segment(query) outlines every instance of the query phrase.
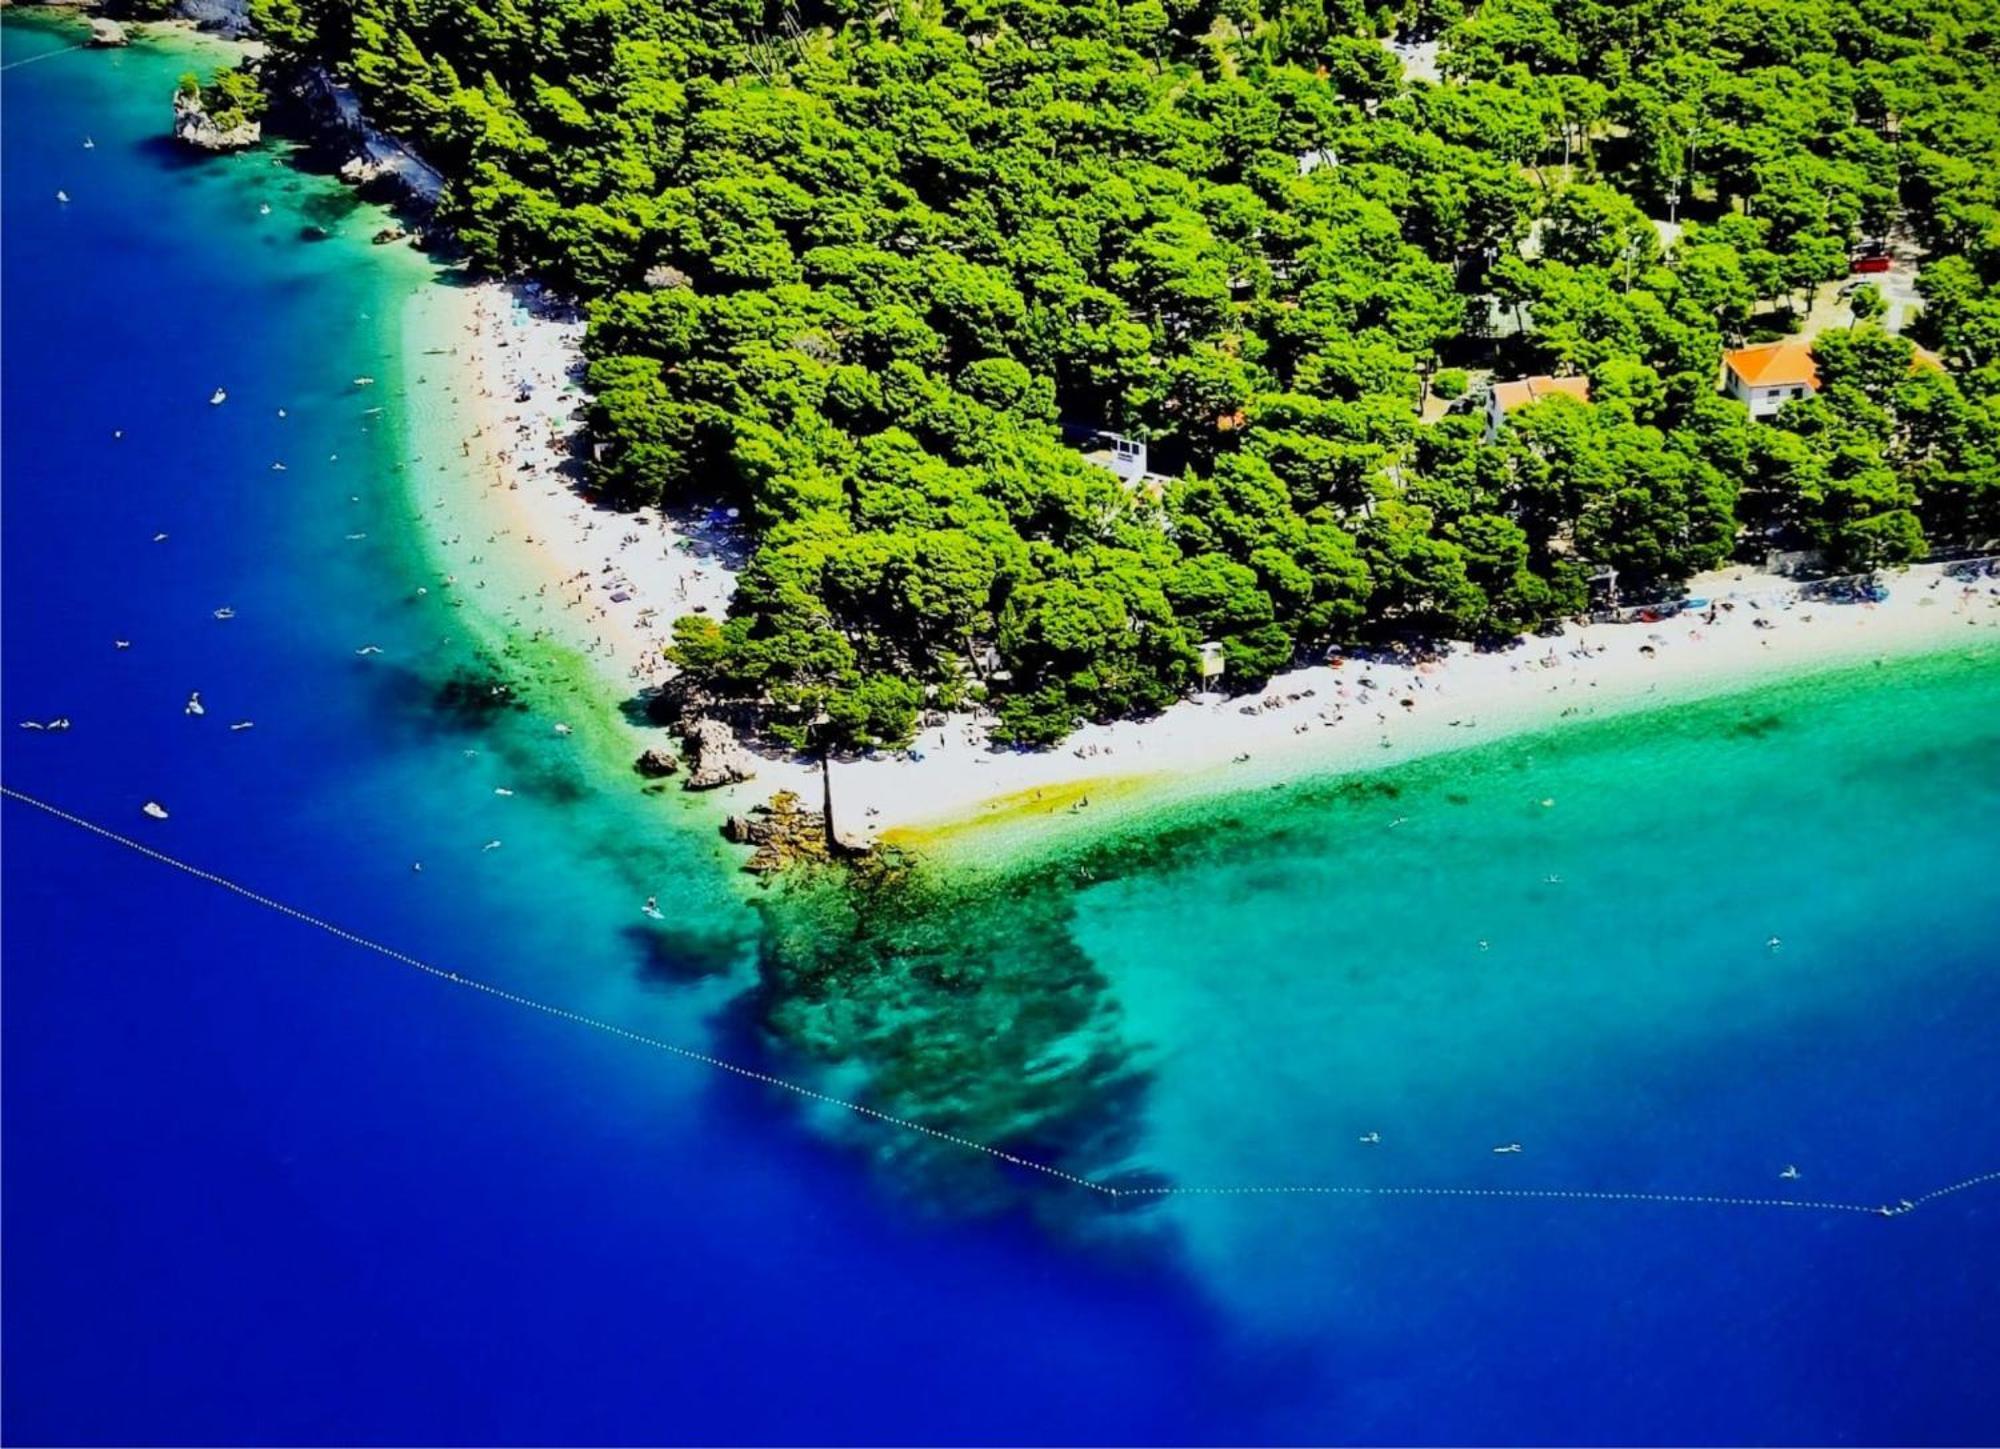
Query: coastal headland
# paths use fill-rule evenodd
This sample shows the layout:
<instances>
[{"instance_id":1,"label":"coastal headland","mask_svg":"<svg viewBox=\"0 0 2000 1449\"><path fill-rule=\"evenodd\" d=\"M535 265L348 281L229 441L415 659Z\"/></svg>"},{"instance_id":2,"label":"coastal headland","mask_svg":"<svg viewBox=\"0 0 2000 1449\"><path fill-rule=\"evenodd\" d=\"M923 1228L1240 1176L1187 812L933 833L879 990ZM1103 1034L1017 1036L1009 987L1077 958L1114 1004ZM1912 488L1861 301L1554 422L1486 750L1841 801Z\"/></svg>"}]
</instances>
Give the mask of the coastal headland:
<instances>
[{"instance_id":1,"label":"coastal headland","mask_svg":"<svg viewBox=\"0 0 2000 1449\"><path fill-rule=\"evenodd\" d=\"M1576 624L1493 651L1456 644L1422 656L1359 651L1279 674L1251 694L1196 694L1152 718L1084 726L1054 748L1036 751L995 744L989 717L927 714L909 749L835 758L831 771L837 830L850 843L992 844L996 825L1020 840L1062 838L1166 798L1254 789L1291 778L1358 771L1541 729L1741 690L1804 673L1949 649L1995 647L2000 605L1992 580L1941 564L1885 572L1886 598L1840 602L1778 575L1731 567L1691 579L1687 596L1703 606L1649 622ZM587 488L581 315L534 284L471 279L451 267L410 297L403 322L409 477L423 545L437 561L437 581L504 636L575 655L593 699L577 701L625 758L673 746L670 731L645 720L644 698L673 675L662 653L678 616L725 617L751 538L726 506L618 510ZM753 741L755 776L717 791L718 810L734 812L783 792L817 803L822 787L817 761ZM337 126L367 154L377 135L350 106L335 107Z\"/></svg>"},{"instance_id":2,"label":"coastal headland","mask_svg":"<svg viewBox=\"0 0 2000 1449\"><path fill-rule=\"evenodd\" d=\"M1259 788L1284 779L1370 769L1507 736L1744 690L1801 674L1952 649L2000 647L2000 585L1961 566L1928 564L1882 574L1886 598L1818 596L1811 584L1745 567L1718 570L1689 582L1694 607L1655 621L1577 624L1494 651L1458 644L1424 657L1359 652L1279 674L1253 693L1196 695L1149 719L1085 726L1053 750L1026 751L993 744L987 722L973 715L931 716L908 750L833 761L836 826L847 841L992 846L997 825L1011 837L1048 840L1171 797ZM661 651L679 614L726 614L745 534L723 508L621 511L596 500L583 483L582 320L535 289L486 281L429 288L409 306L406 353L426 380L409 388L431 411L427 443L471 460L470 477L420 461L411 471L445 578L478 586L478 606L513 630L560 642L588 661L606 713L671 677ZM761 748L754 779L718 792L733 811L783 790L815 803L822 792L816 760ZM625 718L632 754L671 743L666 729Z\"/></svg>"}]
</instances>

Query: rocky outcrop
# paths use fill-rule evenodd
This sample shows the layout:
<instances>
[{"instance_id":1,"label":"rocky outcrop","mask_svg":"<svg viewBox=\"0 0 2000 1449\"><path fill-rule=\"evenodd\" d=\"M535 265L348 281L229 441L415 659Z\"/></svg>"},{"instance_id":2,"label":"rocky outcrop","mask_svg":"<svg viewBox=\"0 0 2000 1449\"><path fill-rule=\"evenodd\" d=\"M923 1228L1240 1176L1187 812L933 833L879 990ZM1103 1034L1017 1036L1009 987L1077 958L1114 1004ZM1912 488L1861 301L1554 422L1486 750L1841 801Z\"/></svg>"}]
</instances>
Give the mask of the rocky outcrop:
<instances>
[{"instance_id":1,"label":"rocky outcrop","mask_svg":"<svg viewBox=\"0 0 2000 1449\"><path fill-rule=\"evenodd\" d=\"M689 790L706 790L750 779L755 775L755 758L738 742L728 726L717 720L704 718L693 721L684 732L690 770L684 787Z\"/></svg>"},{"instance_id":2,"label":"rocky outcrop","mask_svg":"<svg viewBox=\"0 0 2000 1449\"><path fill-rule=\"evenodd\" d=\"M87 44L94 48L119 48L129 44L129 38L124 28L118 21L100 16L91 18L89 22L90 33Z\"/></svg>"},{"instance_id":3,"label":"rocky outcrop","mask_svg":"<svg viewBox=\"0 0 2000 1449\"><path fill-rule=\"evenodd\" d=\"M200 28L239 38L251 33L253 29L248 14L248 0L177 0L175 10L181 16L196 23Z\"/></svg>"},{"instance_id":4,"label":"rocky outcrop","mask_svg":"<svg viewBox=\"0 0 2000 1449\"><path fill-rule=\"evenodd\" d=\"M670 749L651 747L641 753L634 764L635 771L642 776L654 779L670 776L678 772L681 763Z\"/></svg>"},{"instance_id":5,"label":"rocky outcrop","mask_svg":"<svg viewBox=\"0 0 2000 1449\"><path fill-rule=\"evenodd\" d=\"M729 816L721 831L730 842L756 847L742 869L753 874L769 874L806 861L823 862L830 858L823 816L820 811L804 809L797 794L781 790L766 804L755 806L745 814Z\"/></svg>"},{"instance_id":6,"label":"rocky outcrop","mask_svg":"<svg viewBox=\"0 0 2000 1449\"><path fill-rule=\"evenodd\" d=\"M220 125L209 113L198 95L178 92L174 101L174 135L182 142L201 150L218 153L240 150L259 143L261 137L261 125L256 121L244 119L227 126Z\"/></svg>"},{"instance_id":7,"label":"rocky outcrop","mask_svg":"<svg viewBox=\"0 0 2000 1449\"><path fill-rule=\"evenodd\" d=\"M291 90L294 97L329 144L350 154L337 171L341 178L369 193L413 204L426 211L435 206L445 184L443 176L403 144L375 128L365 117L359 98L320 67L308 67Z\"/></svg>"}]
</instances>

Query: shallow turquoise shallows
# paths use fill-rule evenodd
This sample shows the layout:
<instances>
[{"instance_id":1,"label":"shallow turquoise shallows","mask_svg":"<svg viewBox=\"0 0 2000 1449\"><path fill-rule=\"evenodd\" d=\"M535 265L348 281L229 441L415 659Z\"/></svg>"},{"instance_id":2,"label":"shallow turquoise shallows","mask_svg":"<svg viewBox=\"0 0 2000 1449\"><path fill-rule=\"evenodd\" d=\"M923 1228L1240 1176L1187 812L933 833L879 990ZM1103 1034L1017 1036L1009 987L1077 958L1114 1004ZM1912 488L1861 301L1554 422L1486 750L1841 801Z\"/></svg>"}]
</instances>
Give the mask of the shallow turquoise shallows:
<instances>
[{"instance_id":1,"label":"shallow turquoise shallows","mask_svg":"<svg viewBox=\"0 0 2000 1449\"><path fill-rule=\"evenodd\" d=\"M1109 1066L1061 1142L1128 1184L1190 1188L1499 1189L1552 1194L1207 1192L1120 1202L1013 1174L1029 1210L980 1217L907 1156L913 1138L694 1062L419 973L9 800L4 807L4 1435L20 1442L1989 1442L2000 1435L2000 1181L1886 1219L1864 1211L2000 1168L2000 656L1968 648L1346 778L1184 806L1034 860L955 869L930 965L964 973L857 1067L815 1077L884 1101L941 1059L992 1073L967 1099L1059 1075L1069 1043L1005 1018L1088 1019ZM411 469L437 470L438 421L412 405L437 361L405 352L400 308L438 273L408 248L369 245L383 218L274 149L196 162L162 139L175 75L215 58L184 43L88 53L73 27L10 13L4 24L4 782L424 961L684 1049L790 1076L812 1070L769 1040L756 974L768 931L809 917L751 908L708 812L641 791L570 661L449 606L412 522ZM948 1058L975 1022L994 1048Z\"/></svg>"}]
</instances>

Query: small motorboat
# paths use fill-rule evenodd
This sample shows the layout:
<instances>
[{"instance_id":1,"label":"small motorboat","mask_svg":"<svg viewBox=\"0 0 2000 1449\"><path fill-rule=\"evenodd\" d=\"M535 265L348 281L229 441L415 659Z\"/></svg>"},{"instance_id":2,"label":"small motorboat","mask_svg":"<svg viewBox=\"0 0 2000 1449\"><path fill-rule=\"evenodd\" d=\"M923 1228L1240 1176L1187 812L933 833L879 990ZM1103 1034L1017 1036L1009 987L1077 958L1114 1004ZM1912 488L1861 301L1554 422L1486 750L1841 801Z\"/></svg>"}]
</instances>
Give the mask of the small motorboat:
<instances>
[{"instance_id":1,"label":"small motorboat","mask_svg":"<svg viewBox=\"0 0 2000 1449\"><path fill-rule=\"evenodd\" d=\"M1782 1180L1798 1180L1801 1175L1798 1168L1794 1165L1787 1165L1779 1175Z\"/></svg>"},{"instance_id":2,"label":"small motorboat","mask_svg":"<svg viewBox=\"0 0 2000 1449\"><path fill-rule=\"evenodd\" d=\"M1492 1150L1493 1154L1501 1155L1520 1154L1523 1150L1521 1144L1517 1143L1504 1144L1506 1145L1495 1146Z\"/></svg>"},{"instance_id":3,"label":"small motorboat","mask_svg":"<svg viewBox=\"0 0 2000 1449\"><path fill-rule=\"evenodd\" d=\"M224 606L213 611L213 618L225 621L236 617L236 612L232 607Z\"/></svg>"},{"instance_id":4,"label":"small motorboat","mask_svg":"<svg viewBox=\"0 0 2000 1449\"><path fill-rule=\"evenodd\" d=\"M153 819L164 820L168 818L168 811L158 803L153 801L146 801L142 807L142 812Z\"/></svg>"},{"instance_id":5,"label":"small motorboat","mask_svg":"<svg viewBox=\"0 0 2000 1449\"><path fill-rule=\"evenodd\" d=\"M353 385L359 389L374 385L375 379L370 376L358 376L353 379Z\"/></svg>"},{"instance_id":6,"label":"small motorboat","mask_svg":"<svg viewBox=\"0 0 2000 1449\"><path fill-rule=\"evenodd\" d=\"M232 723L229 727L232 732L247 730L254 727L254 721L246 720Z\"/></svg>"},{"instance_id":7,"label":"small motorboat","mask_svg":"<svg viewBox=\"0 0 2000 1449\"><path fill-rule=\"evenodd\" d=\"M199 716L205 714L205 709L198 691L193 691L190 696L184 708L185 713L192 716Z\"/></svg>"},{"instance_id":8,"label":"small motorboat","mask_svg":"<svg viewBox=\"0 0 2000 1449\"><path fill-rule=\"evenodd\" d=\"M223 403L227 400L227 393L223 388L219 387L214 390L209 400L212 405L219 405Z\"/></svg>"}]
</instances>

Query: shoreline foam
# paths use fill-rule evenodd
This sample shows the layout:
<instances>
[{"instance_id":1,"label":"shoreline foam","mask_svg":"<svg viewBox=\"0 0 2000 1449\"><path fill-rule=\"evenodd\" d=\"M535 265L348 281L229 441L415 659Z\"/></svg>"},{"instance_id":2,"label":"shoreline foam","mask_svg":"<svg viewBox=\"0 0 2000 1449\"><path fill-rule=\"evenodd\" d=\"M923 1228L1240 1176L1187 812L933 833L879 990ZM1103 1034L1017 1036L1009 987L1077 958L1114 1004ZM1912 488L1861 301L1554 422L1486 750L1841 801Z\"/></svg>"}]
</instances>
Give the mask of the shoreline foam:
<instances>
[{"instance_id":1,"label":"shoreline foam","mask_svg":"<svg viewBox=\"0 0 2000 1449\"><path fill-rule=\"evenodd\" d=\"M1646 624L1587 624L1490 654L1455 645L1435 662L1404 663L1359 657L1285 672L1253 696L1188 699L1149 720L1085 726L1052 752L996 750L982 723L963 715L920 729L911 752L834 763L836 822L850 840L946 842L980 821L1042 822L1045 834L1070 833L1115 800L1122 814L1158 794L1225 793L1262 787L1280 779L1364 770L1561 724L1696 700L1861 662L2000 641L2000 593L1989 580L1967 589L1930 564L1888 576L1889 599L1870 605L1803 600L1792 581L1747 569L1725 569L1690 581L1690 593L1733 608ZM446 391L472 472L485 486L428 499L453 576L485 591L478 604L506 627L564 641L584 656L608 690L637 692L669 675L659 652L680 612L726 613L742 536L714 511L624 513L592 502L575 481L582 322L543 305L530 289L483 283L437 289L416 304L415 331L448 355L457 379ZM748 786L718 792L734 802L787 789L817 800L818 769L811 761L766 753ZM635 752L659 733L628 723Z\"/></svg>"}]
</instances>

